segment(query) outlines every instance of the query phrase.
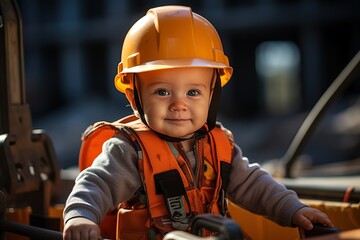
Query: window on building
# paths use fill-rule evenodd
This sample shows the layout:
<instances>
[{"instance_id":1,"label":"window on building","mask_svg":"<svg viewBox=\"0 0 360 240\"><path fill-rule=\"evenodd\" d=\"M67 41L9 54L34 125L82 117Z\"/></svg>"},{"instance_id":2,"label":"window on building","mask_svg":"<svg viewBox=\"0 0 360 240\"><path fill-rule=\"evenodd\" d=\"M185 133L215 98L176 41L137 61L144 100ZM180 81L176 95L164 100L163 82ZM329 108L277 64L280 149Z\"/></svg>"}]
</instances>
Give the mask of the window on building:
<instances>
[{"instance_id":1,"label":"window on building","mask_svg":"<svg viewBox=\"0 0 360 240\"><path fill-rule=\"evenodd\" d=\"M287 114L296 112L299 108L301 103L301 98L300 69L300 53L298 47L293 42L287 41L267 41L269 42L264 42L259 45L256 50L256 70L261 82L262 94L262 105L269 114Z\"/></svg>"}]
</instances>

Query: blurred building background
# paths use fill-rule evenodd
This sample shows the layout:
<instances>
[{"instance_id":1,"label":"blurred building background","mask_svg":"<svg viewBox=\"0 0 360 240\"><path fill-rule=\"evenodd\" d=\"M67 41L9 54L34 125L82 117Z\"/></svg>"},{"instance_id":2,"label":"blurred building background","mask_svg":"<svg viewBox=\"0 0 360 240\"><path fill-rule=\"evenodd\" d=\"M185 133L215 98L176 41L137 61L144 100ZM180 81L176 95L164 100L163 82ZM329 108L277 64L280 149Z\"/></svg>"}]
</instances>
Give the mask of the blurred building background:
<instances>
[{"instance_id":1,"label":"blurred building background","mask_svg":"<svg viewBox=\"0 0 360 240\"><path fill-rule=\"evenodd\" d=\"M224 49L234 69L232 80L224 89L218 118L233 131L237 142L251 161L263 162L283 155L308 112L349 61L360 49L360 1L354 0L196 0L187 1L107 0L102 1L88 0L31 0L18 0L23 19L26 95L31 108L34 128L41 128L48 132L53 141L60 166L64 168L77 165L77 156L81 142L81 134L91 124L100 120L113 121L132 112L124 96L115 90L113 83L120 57L122 42L129 28L152 7L170 4L187 5L213 23L223 41ZM360 154L359 105L360 82L358 78L333 107L304 152L314 164L327 163L358 158Z\"/></svg>"}]
</instances>

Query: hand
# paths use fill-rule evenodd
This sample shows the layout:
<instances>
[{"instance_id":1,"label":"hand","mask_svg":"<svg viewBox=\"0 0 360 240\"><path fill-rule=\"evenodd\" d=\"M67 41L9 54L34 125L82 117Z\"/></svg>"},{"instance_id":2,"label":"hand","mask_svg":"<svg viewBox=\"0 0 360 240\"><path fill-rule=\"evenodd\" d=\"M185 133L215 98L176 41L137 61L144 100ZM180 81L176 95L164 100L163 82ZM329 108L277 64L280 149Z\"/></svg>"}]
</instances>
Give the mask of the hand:
<instances>
[{"instance_id":1,"label":"hand","mask_svg":"<svg viewBox=\"0 0 360 240\"><path fill-rule=\"evenodd\" d=\"M73 218L66 222L65 227L64 225L63 238L65 240L98 240L100 237L100 229L97 224L96 224L88 219L80 217L75 217L77 218Z\"/></svg>"},{"instance_id":2,"label":"hand","mask_svg":"<svg viewBox=\"0 0 360 240\"><path fill-rule=\"evenodd\" d=\"M331 227L335 227L333 223L331 221L326 214L315 208L308 207L304 207L304 208L299 209L294 215L292 219L293 224L306 230L310 230L313 229L313 224L316 223L323 224L324 226Z\"/></svg>"}]
</instances>

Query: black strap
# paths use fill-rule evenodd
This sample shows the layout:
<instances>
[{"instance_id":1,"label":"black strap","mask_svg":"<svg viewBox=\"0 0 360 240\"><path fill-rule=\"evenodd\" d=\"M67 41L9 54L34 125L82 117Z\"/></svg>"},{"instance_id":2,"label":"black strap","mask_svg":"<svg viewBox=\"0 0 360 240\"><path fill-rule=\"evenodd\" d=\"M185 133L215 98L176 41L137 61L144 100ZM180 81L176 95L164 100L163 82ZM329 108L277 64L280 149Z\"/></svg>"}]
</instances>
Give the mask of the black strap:
<instances>
[{"instance_id":1,"label":"black strap","mask_svg":"<svg viewBox=\"0 0 360 240\"><path fill-rule=\"evenodd\" d=\"M149 127L144 116L143 108L142 108L139 97L135 82L135 74L134 76L134 84L133 82L134 88L134 98L138 113L139 113L141 121L147 126Z\"/></svg>"},{"instance_id":2,"label":"black strap","mask_svg":"<svg viewBox=\"0 0 360 240\"><path fill-rule=\"evenodd\" d=\"M221 92L221 81L218 73L216 72L218 71L214 71L214 74L216 74L215 78L216 77L214 89L208 113L207 123L208 127L208 131L210 131L215 127L216 123L218 109L220 100Z\"/></svg>"},{"instance_id":3,"label":"black strap","mask_svg":"<svg viewBox=\"0 0 360 240\"><path fill-rule=\"evenodd\" d=\"M186 193L181 177L179 173L176 169L173 169L168 171L160 173L154 175L156 191L156 194L164 194L165 198L169 198L172 197L185 195Z\"/></svg>"},{"instance_id":4,"label":"black strap","mask_svg":"<svg viewBox=\"0 0 360 240\"><path fill-rule=\"evenodd\" d=\"M163 194L164 196L167 209L168 209L169 215L172 221L172 225L175 229L182 230L186 230L190 225L191 220L192 216L191 212L191 208L181 177L179 173L176 169L172 169L172 170L154 175L155 180L156 194ZM185 209L184 200L186 200L187 205L189 209L188 214Z\"/></svg>"},{"instance_id":5,"label":"black strap","mask_svg":"<svg viewBox=\"0 0 360 240\"><path fill-rule=\"evenodd\" d=\"M221 162L220 165L220 171L222 182L222 186L225 191L227 190L230 180L230 175L232 167L230 163L225 162Z\"/></svg>"}]
</instances>

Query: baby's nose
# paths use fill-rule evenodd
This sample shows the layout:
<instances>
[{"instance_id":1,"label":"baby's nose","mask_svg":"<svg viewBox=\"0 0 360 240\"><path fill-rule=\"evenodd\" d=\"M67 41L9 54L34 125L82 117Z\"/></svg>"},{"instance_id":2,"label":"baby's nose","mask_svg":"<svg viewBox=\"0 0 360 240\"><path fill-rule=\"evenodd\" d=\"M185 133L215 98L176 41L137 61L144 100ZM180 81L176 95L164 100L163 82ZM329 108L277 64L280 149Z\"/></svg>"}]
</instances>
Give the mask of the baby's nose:
<instances>
[{"instance_id":1,"label":"baby's nose","mask_svg":"<svg viewBox=\"0 0 360 240\"><path fill-rule=\"evenodd\" d=\"M179 97L174 97L172 103L170 105L170 111L183 111L187 109L187 104L186 102L183 98Z\"/></svg>"}]
</instances>

